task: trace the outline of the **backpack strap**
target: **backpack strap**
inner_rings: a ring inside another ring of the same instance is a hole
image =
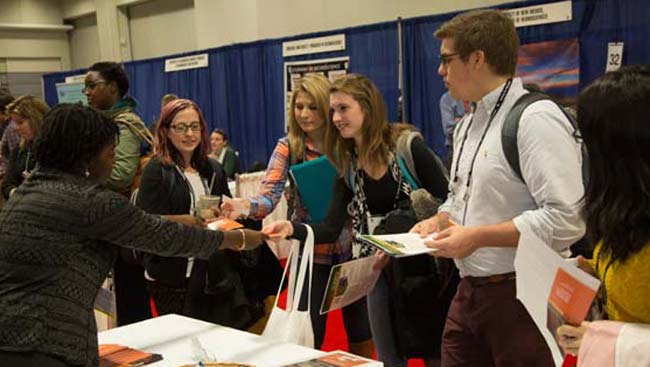
[[[517,138],[519,124],[524,111],[527,107],[536,102],[543,100],[549,100],[557,105],[569,121],[573,129],[573,137],[578,138],[578,129],[575,117],[564,108],[547,95],[542,93],[532,92],[522,95],[516,102],[506,116],[502,128],[501,139],[503,152],[508,163],[515,174],[522,182],[525,182],[521,171],[520,160]],[[583,164],[583,176],[585,172],[585,164]],[[586,158],[583,152],[583,161]]]
[[[415,190],[421,187],[421,183],[417,175],[411,147],[413,139],[418,138],[423,139],[422,135],[416,131],[408,131],[402,133],[398,138],[396,144],[396,151],[398,164],[403,175],[413,190]]]
[[[119,114],[114,121],[119,124],[123,124],[127,126],[131,131],[143,141],[150,145],[151,147],[155,147],[155,139],[151,133],[146,127],[139,119],[135,113],[129,112]]]

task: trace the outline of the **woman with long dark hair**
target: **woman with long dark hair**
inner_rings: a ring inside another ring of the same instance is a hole
[[[289,215],[292,220],[303,222],[311,222],[312,218],[305,207],[298,192],[297,186],[289,177],[290,166],[320,158],[322,154],[329,109],[329,90],[331,83],[326,77],[316,74],[308,74],[301,78],[291,96],[288,117],[288,134],[279,140],[266,169],[266,174],[257,194],[252,197],[235,199],[229,203],[222,204],[225,213],[233,213],[235,207],[242,208],[248,218],[261,220],[273,211],[284,193],[290,206]],[[328,243],[316,243],[315,248],[314,265],[310,311],[312,324],[314,331],[314,346],[320,349],[324,340],[327,317],[320,314],[320,308],[332,266],[350,258],[352,234],[349,228],[345,228],[336,239]],[[342,313],[350,352],[361,356],[372,357],[374,350],[367,315],[366,299],[364,298],[343,308]],[[301,307],[306,307],[307,297],[303,297]],[[329,184],[323,184],[322,190],[330,190]],[[284,190],[288,180],[289,188]],[[235,217],[240,214],[235,212]]]
[[[388,124],[385,102],[379,90],[371,80],[359,74],[349,74],[335,81],[330,89],[330,122],[326,124],[323,151],[336,168],[338,175],[335,183],[333,196],[326,219],[321,223],[313,225],[315,243],[329,243],[336,239],[347,220],[352,220],[354,235],[372,233],[372,217],[384,216],[397,208],[403,200],[408,200],[413,187],[409,184],[398,164],[398,146],[401,139],[411,132],[413,127],[406,124]],[[369,321],[378,358],[388,366],[405,366],[408,355],[399,349],[395,327],[406,327],[395,323],[395,314],[393,293],[396,287],[391,286],[385,270],[373,290],[367,297]],[[444,170],[438,159],[421,138],[411,140],[410,151],[414,165],[414,175],[418,177],[422,186],[433,196],[443,200],[447,193],[447,180]],[[272,238],[294,237],[303,241],[306,236],[306,227],[299,222],[279,221],[269,225],[262,230]],[[376,251],[370,246],[355,240],[352,245],[352,257],[356,259],[372,255]],[[431,345],[422,355],[433,365],[439,351],[436,345]],[[434,294],[422,304],[436,299]],[[419,324],[435,324],[426,319]],[[427,256],[423,255],[429,263],[435,262]],[[438,328],[441,334],[442,324]]]
[[[581,259],[582,266],[602,280],[601,288],[607,319],[617,321],[650,324],[650,240],[650,124],[647,117],[647,108],[650,104],[650,67],[638,65],[625,67],[617,71],[610,72],[585,89],[580,95],[578,106],[578,123],[589,157],[589,183],[586,191],[584,212],[586,219],[588,236],[595,245],[593,260],[587,262]],[[586,328],[566,325],[559,328],[560,342],[569,353],[577,354],[581,338]]]

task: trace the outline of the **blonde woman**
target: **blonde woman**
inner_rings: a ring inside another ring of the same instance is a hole
[[[34,168],[36,163],[32,153],[32,143],[40,134],[44,116],[50,109],[48,105],[41,99],[33,96],[26,95],[16,99],[6,107],[6,112],[14,122],[17,131],[20,137],[19,147],[9,159],[9,162],[5,176],[2,182],[2,194],[4,199],[7,200],[28,176]]]
[[[289,110],[288,135],[279,140],[269,162],[263,182],[256,196],[244,199],[235,199],[233,203],[224,203],[222,209],[236,217],[243,210],[248,218],[261,219],[271,213],[280,200],[287,181],[290,165],[319,158],[322,154],[325,142],[325,135],[328,124],[330,81],[321,75],[311,74],[302,78],[292,96]],[[319,314],[325,288],[332,265],[350,258],[351,232],[342,224],[336,233],[325,241],[318,241],[315,247],[314,268],[312,287],[311,317],[315,335],[314,342],[315,347],[320,348],[324,338],[326,317]],[[363,299],[343,309],[344,324],[348,335],[349,350],[358,355],[371,357],[374,350],[369,328],[366,307],[366,300]],[[300,222],[311,222],[311,218],[301,202],[295,186],[291,183],[286,195],[289,203],[290,219]],[[332,190],[329,186],[322,190]]]
[[[337,237],[347,220],[352,220],[355,234],[371,233],[370,216],[382,216],[397,208],[398,204],[409,197],[412,188],[406,182],[396,160],[397,140],[402,134],[411,131],[411,126],[404,124],[388,124],[385,101],[374,83],[362,75],[351,74],[335,81],[330,89],[329,101],[332,121],[325,125],[323,150],[337,169],[339,176],[335,183],[333,198],[326,218],[323,223],[312,224],[316,243],[330,243]],[[368,298],[368,310],[373,339],[376,345],[378,358],[386,365],[393,367],[406,365],[406,360],[409,356],[399,350],[393,327],[394,312],[408,312],[404,310],[392,310],[391,295],[395,288],[389,287],[385,271]],[[414,139],[411,148],[416,174],[424,188],[435,197],[445,199],[447,191],[447,179],[435,156],[421,139]],[[295,220],[274,222],[262,231],[272,238],[294,237],[303,241],[306,236],[305,226]],[[353,259],[372,255],[374,251],[369,245],[353,242]],[[429,347],[431,355],[421,356],[432,361],[437,358],[438,346],[433,344]]]

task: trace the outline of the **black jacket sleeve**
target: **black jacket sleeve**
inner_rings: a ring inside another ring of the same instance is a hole
[[[315,243],[331,243],[336,241],[346,221],[349,217],[347,208],[352,199],[353,195],[352,191],[347,185],[342,177],[338,177],[335,181],[333,189],[334,191],[329,207],[327,215],[323,222],[316,224],[311,224],[314,234]],[[294,229],[292,237],[302,241],[306,240],[307,232],[306,227],[302,224],[298,222],[292,222]]]
[[[423,187],[433,196],[443,201],[446,200],[448,192],[448,180],[446,170],[439,159],[431,149],[426,144],[422,139],[412,139],[411,147],[416,173]]]
[[[170,196],[171,194],[167,188],[170,184],[163,182],[162,164],[157,157],[153,157],[145,168],[142,177],[136,201],[136,205],[147,213],[163,215],[176,214],[182,213],[172,213],[172,209],[170,205]]]

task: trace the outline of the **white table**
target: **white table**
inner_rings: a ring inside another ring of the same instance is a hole
[[[109,330],[98,333],[99,344],[118,344],[154,353],[163,354],[163,360],[149,365],[157,367],[175,367],[185,364],[198,362],[192,356],[191,337],[197,337],[205,349],[212,353],[221,362],[237,362],[251,364],[258,367],[275,367],[297,362],[324,355],[324,352],[285,342],[276,341],[246,332],[177,315],[166,315],[130,325]]]

